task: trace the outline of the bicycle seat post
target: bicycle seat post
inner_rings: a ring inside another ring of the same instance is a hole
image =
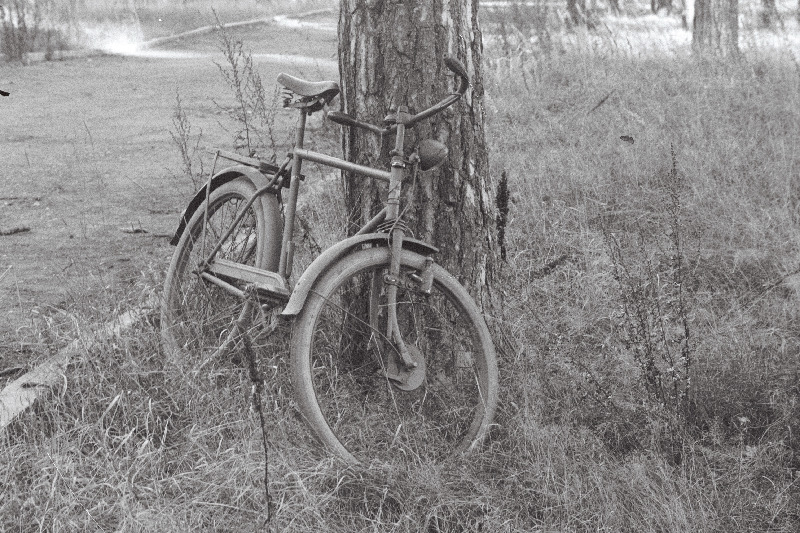
[[[279,264],[278,273],[286,279],[291,272],[294,247],[293,238],[293,234],[297,201],[299,188],[302,159],[295,155],[292,162],[291,180],[290,184],[288,201],[285,207],[284,216],[284,227],[282,239],[281,254]],[[300,108],[301,117],[297,126],[294,147],[302,149],[303,147],[305,126],[308,112],[306,108]]]

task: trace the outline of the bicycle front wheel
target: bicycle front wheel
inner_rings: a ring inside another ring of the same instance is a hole
[[[279,209],[276,198],[269,196],[259,198],[249,208],[245,207],[256,188],[245,178],[237,178],[214,190],[207,201],[200,205],[188,222],[175,251],[166,277],[161,313],[162,344],[166,352],[172,356],[185,357],[192,354],[203,356],[231,342],[235,335],[233,323],[248,324],[253,315],[253,305],[204,278],[202,265],[226,231],[246,209],[242,218],[222,245],[216,257],[259,268],[274,269],[277,265],[277,250],[280,243],[270,242],[268,236],[275,234],[267,225],[274,224],[275,217],[265,213],[265,209]],[[228,279],[224,281],[237,288],[244,289],[243,283]]]
[[[486,436],[497,403],[497,369],[495,353],[488,329],[474,301],[454,277],[436,264],[429,266],[434,281],[429,295],[424,292],[419,280],[424,278],[426,257],[403,250],[399,280],[387,279],[390,250],[381,247],[358,251],[346,257],[317,282],[294,326],[292,337],[292,376],[300,410],[322,443],[349,462],[423,462],[436,461],[471,450]],[[396,358],[397,346],[386,338],[387,312],[387,280],[398,285],[397,304],[398,325],[403,339],[417,363],[416,373],[406,384],[387,376],[391,358]]]

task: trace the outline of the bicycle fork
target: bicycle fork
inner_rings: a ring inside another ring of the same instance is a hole
[[[386,286],[387,310],[386,337],[389,341],[391,348],[386,358],[386,365],[383,373],[385,377],[391,380],[395,386],[402,390],[410,391],[415,389],[423,383],[426,371],[425,356],[418,347],[408,343],[403,339],[398,320],[398,290],[401,285],[406,286],[407,282],[401,277],[399,260],[402,247],[403,229],[392,231],[392,237],[389,272],[383,276],[383,279],[373,280],[373,285],[379,289],[381,285]],[[373,299],[378,291],[373,288]]]
[[[382,283],[386,286],[387,310],[386,338],[394,348],[388,355],[384,375],[402,390],[413,390],[421,385],[425,376],[425,357],[416,346],[406,344],[399,327],[397,312],[397,293],[401,282],[401,259],[405,229],[400,220],[399,201],[403,179],[407,164],[404,158],[404,138],[405,122],[410,116],[406,107],[398,107],[395,117],[396,125],[395,149],[391,152],[391,173],[386,210],[386,223],[396,222],[391,226],[389,239],[390,251],[389,271],[381,281],[373,278],[370,307],[370,320],[373,326],[377,326],[377,294]],[[430,268],[433,259],[429,259],[425,270]]]

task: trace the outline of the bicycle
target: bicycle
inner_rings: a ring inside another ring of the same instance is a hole
[[[303,148],[307,116],[324,108],[340,91],[334,81],[311,82],[283,74],[277,78],[288,94],[283,106],[300,112],[294,147],[280,167],[256,158],[220,151],[216,155],[239,164],[214,174],[185,208],[172,243],[177,246],[167,273],[161,312],[162,343],[166,351],[179,356],[213,347],[213,357],[235,346],[257,317],[266,321],[266,313],[293,319],[290,360],[292,382],[300,412],[319,440],[331,451],[350,463],[417,459],[438,460],[476,448],[486,437],[496,408],[498,383],[496,357],[489,330],[476,304],[456,278],[434,262],[436,247],[408,236],[400,205],[402,180],[410,167],[431,168],[447,158],[446,146],[432,140],[423,141],[416,151],[406,156],[404,142],[406,129],[454,104],[470,86],[464,66],[453,58],[445,58],[445,65],[460,79],[458,89],[431,107],[412,116],[406,107],[398,107],[380,127],[331,110],[326,117],[341,125],[396,137],[389,171],[369,167]],[[300,276],[292,289],[289,284],[294,252],[293,234],[304,160],[389,182],[386,206],[355,234],[323,251]],[[288,197],[281,208],[283,190],[288,188]]]

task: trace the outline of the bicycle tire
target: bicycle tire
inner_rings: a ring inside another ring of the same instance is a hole
[[[199,206],[190,219],[178,243],[167,272],[161,307],[161,340],[165,352],[171,356],[184,358],[193,354],[204,356],[230,344],[236,335],[232,323],[241,318],[241,324],[248,324],[252,319],[254,306],[197,276],[196,268],[216,243],[224,229],[230,226],[256,189],[248,179],[241,177],[223,184],[211,192],[210,198]],[[266,236],[275,234],[267,230],[267,224],[275,224],[275,217],[265,213],[265,209],[280,209],[275,196],[262,196],[251,205],[247,214],[219,251],[216,256],[260,268],[276,270],[280,242],[266,242]],[[227,280],[234,286],[243,289],[237,281]]]
[[[398,322],[405,342],[419,350],[426,368],[424,382],[414,391],[402,391],[389,379],[379,374],[386,363],[377,344],[384,344],[383,353],[393,348],[385,340],[384,331],[374,331],[372,324],[386,325],[386,317],[371,320],[364,317],[368,304],[358,302],[358,294],[371,293],[369,284],[377,278],[380,297],[385,293],[384,273],[388,270],[390,250],[382,246],[354,252],[340,261],[316,283],[293,327],[291,356],[292,378],[299,409],[316,436],[326,447],[349,463],[439,461],[474,449],[487,435],[497,402],[498,377],[496,357],[489,331],[477,306],[464,288],[452,275],[436,264],[431,265],[434,280],[430,297],[411,287],[398,288]],[[409,251],[403,251],[401,259],[401,279],[413,279],[409,274],[421,274],[427,258]],[[379,298],[377,309],[379,316],[385,308]]]

